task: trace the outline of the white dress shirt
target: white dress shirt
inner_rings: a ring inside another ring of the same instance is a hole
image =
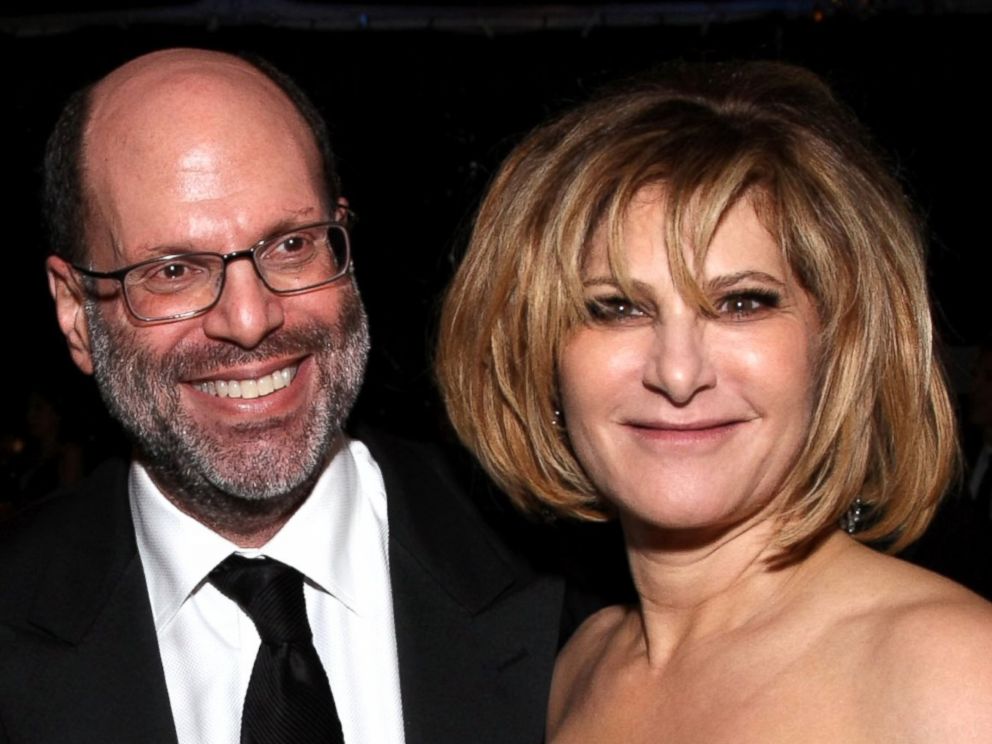
[[[299,570],[305,577],[304,594],[315,647],[328,676],[347,744],[402,744],[404,740],[397,655],[388,562],[388,529],[385,490],[380,470],[363,444],[349,440],[319,479],[312,494],[277,534],[260,550],[241,549],[184,513],[163,496],[141,465],[131,465],[129,490],[139,552],[145,574],[179,744],[238,744],[242,706],[260,640],[250,617],[205,579],[212,569],[234,551],[250,557],[267,555]]]

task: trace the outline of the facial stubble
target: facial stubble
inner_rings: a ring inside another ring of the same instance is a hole
[[[139,458],[163,492],[177,505],[207,525],[227,531],[248,530],[292,512],[305,499],[342,440],[342,428],[360,389],[369,347],[367,319],[356,289],[352,286],[331,289],[340,293],[340,311],[334,323],[312,321],[293,328],[278,329],[250,351],[222,341],[183,341],[164,355],[156,355],[139,341],[140,331],[105,320],[96,302],[87,303],[95,378],[105,403],[135,444]],[[316,392],[311,406],[300,414],[301,419],[259,421],[232,427],[221,438],[196,421],[182,405],[180,385],[223,369],[255,364],[276,358],[299,358],[309,355],[316,378]]]

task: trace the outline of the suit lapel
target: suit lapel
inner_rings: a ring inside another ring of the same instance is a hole
[[[552,664],[559,640],[563,587],[558,579],[537,574],[507,551],[480,519],[437,459],[405,444],[366,440],[383,472],[389,502],[390,564],[406,744],[493,744],[541,742]],[[125,464],[104,471],[57,507],[62,528],[43,543],[13,549],[31,569],[20,574],[0,617],[13,618],[0,627],[0,710],[17,711],[17,719],[1,716],[9,741],[37,744],[71,744],[97,741],[175,744],[176,740],[143,572],[137,554],[127,496]]]
[[[68,497],[57,535],[38,553],[48,560],[40,575],[35,596],[14,652],[24,651],[22,678],[26,696],[37,695],[37,702],[23,709],[37,711],[37,720],[31,723],[32,742],[135,741],[174,744],[176,740],[143,571],[136,548],[127,495],[127,467],[121,462],[97,472],[80,493]]]
[[[406,738],[406,744],[541,742],[550,676],[558,643],[563,589],[558,579],[537,575],[503,548],[470,506],[467,494],[459,492],[436,458],[402,444],[366,439],[383,473],[389,503],[390,565]]]

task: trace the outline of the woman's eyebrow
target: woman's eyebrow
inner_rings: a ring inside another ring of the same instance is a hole
[[[715,291],[727,289],[746,282],[756,282],[764,284],[771,284],[781,288],[785,288],[786,282],[775,276],[759,270],[746,270],[720,275],[706,279],[703,283],[708,290]]]
[[[620,287],[620,282],[616,277],[608,275],[584,278],[582,282],[583,287],[587,288],[597,286],[616,287]],[[639,292],[647,292],[651,290],[652,286],[650,283],[637,280],[631,280],[625,283],[631,288]]]
[[[706,279],[700,283],[710,290],[717,291],[733,287],[742,283],[755,282],[774,285],[783,288],[787,285],[784,280],[766,272],[758,270],[746,270],[720,275]],[[615,287],[620,285],[615,276],[607,275],[590,277],[583,279],[582,283],[584,287],[603,286]],[[647,291],[651,289],[650,283],[632,279],[628,284],[633,289],[640,291]]]

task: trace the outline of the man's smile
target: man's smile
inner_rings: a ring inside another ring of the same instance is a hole
[[[193,383],[193,387],[201,392],[218,397],[253,399],[266,396],[289,385],[297,373],[299,365],[294,364],[257,378],[220,380],[213,380]]]

